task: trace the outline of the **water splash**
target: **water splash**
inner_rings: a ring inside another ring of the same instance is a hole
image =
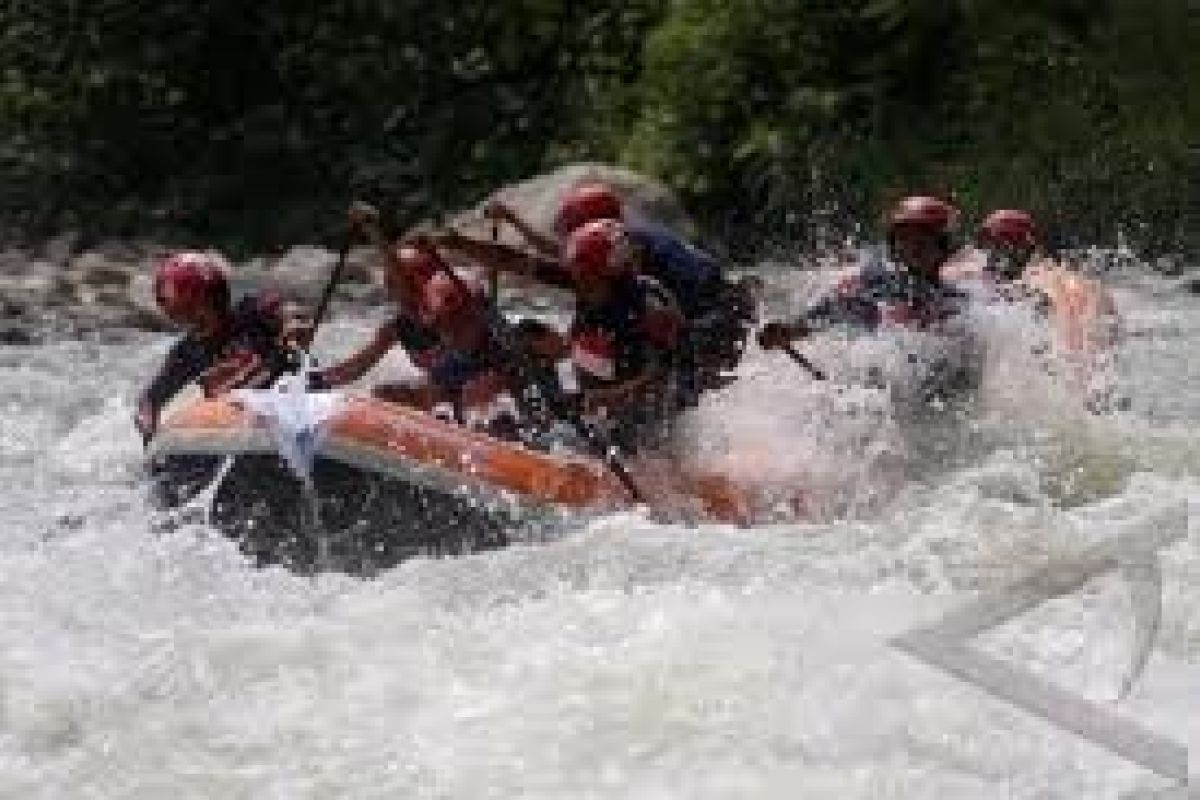
[[[737,459],[733,441],[743,436],[767,455],[744,463],[747,479],[812,481],[828,507],[813,521],[779,520],[755,530],[662,526],[628,513],[599,519],[549,542],[459,559],[419,559],[370,581],[251,569],[233,546],[198,521],[158,535],[149,523],[130,399],[166,344],[151,337],[126,345],[53,344],[0,350],[0,507],[0,796],[36,798],[170,796],[413,797],[839,797],[1103,798],[1158,786],[1148,775],[913,663],[886,647],[888,638],[978,593],[1004,586],[1032,567],[1086,550],[1092,528],[1142,519],[1165,504],[1189,503],[1192,541],[1163,552],[1161,631],[1136,688],[1116,710],[1194,747],[1200,688],[1200,555],[1194,541],[1200,503],[1197,300],[1158,292],[1152,285],[1122,289],[1118,296],[1132,334],[1117,368],[1132,392],[1129,410],[1099,417],[1070,402],[1068,386],[1038,370],[1021,319],[998,318],[986,340],[984,389],[971,415],[913,429],[891,396],[908,388],[886,343],[848,354],[836,342],[813,346],[810,357],[850,378],[843,390],[816,386],[774,356],[754,353],[738,383],[698,410],[687,426],[707,448],[698,459]],[[1030,661],[1063,686],[1112,691],[1126,672],[1134,631],[1129,598],[1118,585],[1096,587],[1009,627],[997,655]],[[349,347],[370,331],[335,324],[322,338]],[[867,382],[872,364],[897,368],[897,389]],[[924,464],[921,447],[945,456]]]

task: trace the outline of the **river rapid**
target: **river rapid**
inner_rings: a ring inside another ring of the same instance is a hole
[[[737,381],[693,414],[684,433],[693,457],[763,480],[813,486],[811,519],[778,519],[754,529],[659,524],[635,512],[582,521],[545,540],[460,559],[416,559],[371,580],[250,568],[232,544],[197,523],[163,533],[148,508],[139,442],[130,424],[133,396],[168,344],[164,336],[131,333],[110,343],[70,341],[0,349],[0,798],[463,798],[997,798],[1108,798],[1172,790],[1173,781],[915,658],[893,644],[898,636],[1050,563],[1065,563],[1112,537],[1180,528],[1178,539],[1161,551],[1162,617],[1145,671],[1125,699],[1117,698],[1137,640],[1134,603],[1120,572],[1105,575],[977,636],[970,644],[1189,749],[1200,743],[1200,300],[1167,280],[1132,273],[1113,279],[1127,334],[1115,369],[1125,408],[1095,416],[1030,354],[1034,324],[1000,312],[981,322],[984,372],[980,401],[947,424],[907,408],[891,393],[814,383],[780,355],[753,352]],[[903,366],[907,342],[890,355],[829,342],[812,344],[809,356],[837,372],[857,370],[856,358]],[[322,331],[323,347],[357,341],[367,327],[342,321]]]

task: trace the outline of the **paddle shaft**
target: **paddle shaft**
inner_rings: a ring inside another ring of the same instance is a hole
[[[351,245],[351,236],[347,232],[334,267],[328,278],[313,317],[313,321],[309,341],[309,348],[330,307],[333,295],[340,280],[345,270]],[[292,368],[292,364],[288,363],[272,368],[260,385],[256,385],[255,388],[271,388],[281,376],[285,374]],[[241,388],[255,382],[247,381]]]
[[[317,307],[314,313],[313,326],[313,335],[321,324],[331,304],[335,290],[345,270],[351,245],[351,236],[347,233],[339,252],[337,261],[328,279]]]
[[[499,277],[499,270],[493,267],[488,267],[489,290],[489,294],[494,304],[499,305],[499,292],[500,288]],[[491,224],[491,239],[494,245],[499,242],[500,230],[498,221],[493,220]]]
[[[788,343],[783,345],[784,352],[797,364],[811,375],[815,380],[827,380],[827,375],[807,358],[797,350],[793,344]]]
[[[601,457],[609,469],[636,502],[643,503],[646,499],[632,476],[617,455],[614,448],[607,442],[575,412],[557,399],[557,392],[551,392],[542,387],[543,397],[553,415],[571,425],[597,456]],[[497,298],[493,298],[489,311],[489,322],[498,343],[514,361],[522,374],[523,381],[534,374],[534,370],[528,366],[526,357],[511,335],[509,323],[503,317],[497,305]],[[469,293],[470,289],[463,280],[437,252],[431,249],[438,267],[463,293]],[[525,416],[532,418],[534,412],[523,392],[518,390],[512,394]],[[530,383],[541,384],[539,380],[533,379]]]

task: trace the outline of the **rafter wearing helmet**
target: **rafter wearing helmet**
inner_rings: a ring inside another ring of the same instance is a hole
[[[911,196],[903,199],[890,209],[885,218],[887,242],[892,264],[869,263],[854,270],[842,278],[834,289],[794,321],[769,323],[759,332],[759,344],[766,349],[778,349],[786,346],[793,340],[831,326],[845,326],[870,331],[893,326],[926,330],[933,329],[961,312],[967,296],[941,279],[941,270],[956,251],[955,238],[959,215],[957,209],[946,201],[926,196]]]
[[[292,346],[304,343],[295,339],[303,336],[303,325],[291,326],[286,306],[275,292],[244,295],[235,302],[232,298],[225,259],[212,252],[184,251],[168,255],[156,265],[153,277],[154,297],[163,315],[185,333],[169,350],[159,370],[140,395],[134,422],[145,442],[154,437],[162,408],[191,382],[200,381],[206,394],[213,397],[237,386],[251,385],[285,368],[290,361]]]
[[[606,183],[588,182],[570,188],[561,199],[555,215],[552,237],[537,230],[500,199],[491,201],[484,210],[493,220],[511,224],[531,247],[530,252],[494,242],[480,242],[450,231],[440,238],[441,245],[463,253],[491,270],[529,274],[558,267],[565,269],[566,255],[564,251],[573,233],[589,223],[605,220],[621,222],[632,272],[654,279],[672,294],[686,322],[681,338],[681,359],[693,399],[705,390],[728,382],[724,375],[734,368],[742,356],[746,339],[758,311],[753,281],[729,281],[719,260],[662,225],[634,218],[617,192]]]
[[[383,282],[388,298],[394,306],[394,314],[378,328],[371,340],[342,361],[315,374],[315,388],[341,387],[362,378],[396,347],[402,347],[412,363],[421,370],[421,374],[403,382],[382,382],[374,387],[375,396],[426,410],[445,404],[451,406],[460,420],[465,420],[473,410],[489,406],[505,388],[497,351],[490,339],[482,288],[464,279],[451,276],[432,243],[419,237],[392,243],[382,231],[378,209],[358,201],[349,210],[351,225],[374,243],[384,257]]]
[[[583,410],[613,421],[615,442],[631,451],[648,439],[656,437],[665,420],[679,411],[677,394],[671,390],[678,376],[674,357],[685,328],[685,320],[672,293],[653,278],[639,272],[636,245],[626,225],[617,219],[601,218],[583,222],[568,233],[558,256],[499,260],[492,263],[502,271],[520,274],[537,282],[573,293],[576,299],[574,318],[560,348],[570,359],[578,378]],[[437,240],[455,249],[464,242],[464,237],[449,231]],[[470,245],[460,248],[471,252]]]
[[[1013,281],[1019,279],[1038,253],[1039,243],[1036,226],[1031,215],[1026,211],[1014,209],[999,209],[988,214],[980,225],[976,237],[976,245],[987,254],[987,269],[1000,280]]]
[[[1058,347],[1068,352],[1088,355],[1086,370],[1091,368],[1092,357],[1113,350],[1120,337],[1120,320],[1114,297],[1101,283],[1068,268],[1043,252],[1036,222],[1028,212],[1017,209],[999,209],[988,214],[981,223],[976,235],[976,245],[986,256],[986,276],[996,284],[997,293],[1006,300],[1032,302],[1038,311],[1053,318]]]
[[[957,249],[954,240],[959,218],[958,210],[946,201],[928,196],[911,196],[903,199],[892,208],[887,216],[887,242],[893,261],[912,274],[922,279],[934,282],[939,281],[941,268]]]

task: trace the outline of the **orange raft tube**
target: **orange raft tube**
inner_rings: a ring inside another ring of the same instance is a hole
[[[238,456],[217,491],[211,521],[262,563],[282,562],[300,569],[312,568],[324,557],[336,568],[359,571],[385,567],[417,553],[454,553],[506,544],[514,527],[530,528],[568,512],[611,511],[635,505],[624,486],[600,460],[579,455],[542,452],[443,421],[415,409],[364,397],[348,397],[326,423],[313,470],[316,507],[309,510],[301,481],[284,465],[269,434],[237,405],[224,399],[191,401],[166,416],[150,453],[160,501],[167,506],[181,505],[213,479],[224,456]],[[656,514],[738,523],[747,521],[749,503],[737,488],[719,476],[680,477],[660,463],[629,466]]]

